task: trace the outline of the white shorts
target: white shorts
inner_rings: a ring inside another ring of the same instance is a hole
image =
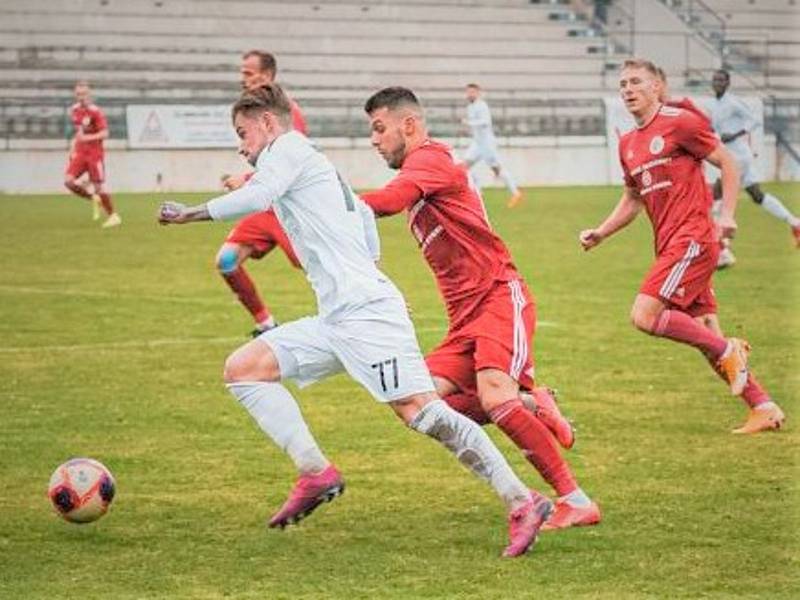
[[[737,140],[732,144],[727,144],[726,147],[731,153],[735,159],[740,175],[740,185],[744,188],[749,187],[759,182],[756,172],[755,160],[751,150],[744,140]]]
[[[432,392],[435,388],[421,352],[404,303],[401,299],[388,298],[372,302],[352,311],[345,317],[333,323],[325,321],[318,316],[308,317],[281,325],[264,333],[258,338],[270,346],[278,361],[282,379],[293,379],[301,388],[344,370],[379,401],[388,402],[420,393]]]
[[[496,146],[492,144],[482,144],[472,141],[464,154],[464,161],[471,165],[479,161],[482,161],[491,167],[500,167],[501,163]]]

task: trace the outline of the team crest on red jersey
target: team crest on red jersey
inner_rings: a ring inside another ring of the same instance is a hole
[[[665,146],[664,137],[657,135],[652,138],[650,142],[649,149],[650,153],[654,155],[658,154],[662,152]]]

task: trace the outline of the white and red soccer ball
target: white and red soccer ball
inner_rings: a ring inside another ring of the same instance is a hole
[[[109,470],[100,462],[87,458],[75,458],[64,463],[55,470],[50,479],[48,495],[57,513],[68,521],[76,523],[87,523],[98,519],[105,514],[114,497],[116,489],[115,481]]]

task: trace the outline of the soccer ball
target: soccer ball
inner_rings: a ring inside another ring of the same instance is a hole
[[[77,458],[68,461],[59,466],[50,478],[48,495],[57,513],[68,521],[76,523],[88,523],[98,519],[105,514],[115,494],[115,481],[109,470],[98,461],[87,458]]]

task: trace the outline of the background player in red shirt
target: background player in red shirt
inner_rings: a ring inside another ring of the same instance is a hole
[[[67,188],[74,193],[93,202],[95,220],[99,218],[98,204],[101,204],[108,216],[102,227],[106,228],[121,225],[121,218],[114,210],[110,195],[104,187],[105,173],[103,140],[107,138],[109,133],[106,118],[100,108],[91,101],[91,90],[87,81],[78,81],[74,88],[76,103],[70,107],[69,115],[74,131],[74,135],[71,142],[64,183]],[[89,179],[94,189],[93,193],[77,181],[84,173],[88,174]]]
[[[278,245],[295,268],[300,268],[300,264],[286,235],[272,210],[250,215],[241,220],[230,232],[217,254],[216,261],[219,272],[243,305],[253,317],[256,324],[253,334],[257,335],[273,327],[277,324],[258,292],[252,279],[243,266],[248,258],[261,259]],[[276,60],[271,53],[251,49],[243,55],[240,70],[242,89],[251,90],[274,81],[277,70]],[[293,129],[307,135],[307,127],[299,106],[291,100],[291,113]],[[223,182],[226,189],[233,190],[245,184],[252,173],[242,174],[225,178]]]
[[[599,523],[600,510],[579,487],[545,423],[521,403],[520,388],[531,391],[534,385],[531,341],[536,321],[534,300],[520,274],[516,270],[506,246],[490,227],[480,195],[472,184],[465,165],[455,163],[450,148],[429,138],[420,104],[412,91],[398,86],[378,91],[364,105],[371,124],[371,143],[391,167],[401,171],[386,187],[360,196],[379,215],[392,215],[406,210],[409,226],[434,274],[449,316],[449,331],[439,346],[425,357],[438,393],[454,408],[482,424],[493,422],[509,436],[560,497],[546,529]]]
[[[738,175],[734,160],[711,130],[708,119],[689,109],[662,105],[663,84],[658,81],[657,67],[648,61],[630,60],[625,62],[620,76],[620,91],[627,108],[637,122],[637,128],[622,136],[619,149],[625,184],[623,196],[614,210],[600,226],[580,232],[580,243],[587,251],[632,222],[644,206],[654,228],[656,261],[644,281],[634,302],[631,317],[634,325],[646,333],[691,345],[703,352],[717,372],[729,383],[733,394],[740,395],[751,409],[748,419],[735,433],[752,433],[781,427],[785,417],[747,368],[749,346],[744,340],[722,337],[711,280],[716,267],[719,249],[716,231],[710,216],[708,191],[701,167],[704,159],[719,167],[722,174],[723,206],[718,225],[723,236],[731,237],[737,228],[734,217],[738,191]]]

